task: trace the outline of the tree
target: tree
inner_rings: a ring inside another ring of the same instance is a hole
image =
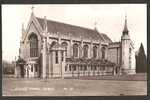
[[[2,68],[3,74],[14,74],[14,64],[5,60],[2,60]]]
[[[147,62],[145,53],[144,48],[142,42],[141,45],[136,56],[136,73],[143,73],[147,72]]]
[[[16,65],[21,67],[20,68],[21,73],[20,73],[22,78],[23,76],[24,78],[25,73],[24,70],[24,66],[26,63],[26,61],[19,56],[17,62],[16,60]]]

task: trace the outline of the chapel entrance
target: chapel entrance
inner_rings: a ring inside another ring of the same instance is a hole
[[[36,78],[34,77],[39,77],[39,65],[37,61],[39,60],[36,59],[29,59],[31,60],[27,61],[27,63],[25,67],[24,68],[24,76],[27,78],[34,78],[32,77]]]
[[[20,72],[21,78],[24,78],[25,73],[24,69],[24,65],[20,65]]]

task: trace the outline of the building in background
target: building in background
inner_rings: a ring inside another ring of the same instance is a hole
[[[19,55],[20,59],[25,60],[25,64],[21,66],[17,65],[16,68],[16,76],[19,77],[23,76],[24,77],[40,77],[44,78],[57,77],[69,77],[90,76],[109,75],[124,74],[135,74],[135,58],[134,47],[129,35],[129,32],[127,26],[127,18],[125,19],[125,23],[120,42],[113,42],[107,35],[103,33],[99,33],[96,28],[92,29],[67,24],[46,19],[46,17],[42,18],[36,17],[32,11],[31,15],[30,20],[26,29],[22,28],[22,37],[20,43]],[[23,72],[24,74],[20,73]]]

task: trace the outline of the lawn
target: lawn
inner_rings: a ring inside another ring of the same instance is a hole
[[[147,81],[126,81],[108,80],[91,80],[73,79],[26,79],[8,78],[3,78],[2,83],[2,95],[5,96],[110,96],[129,95],[147,95]]]

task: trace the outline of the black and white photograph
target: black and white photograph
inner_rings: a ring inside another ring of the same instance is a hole
[[[140,96],[147,95],[147,22],[147,4],[3,4],[2,7],[2,96]]]

